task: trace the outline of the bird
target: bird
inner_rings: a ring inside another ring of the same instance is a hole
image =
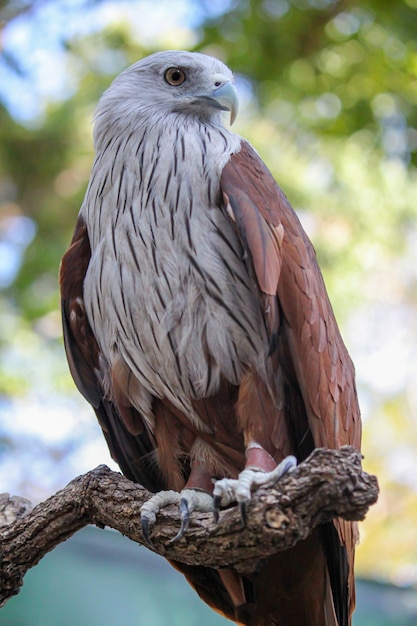
[[[360,449],[361,426],[354,367],[340,333],[312,245],[290,203],[255,149],[231,129],[239,108],[233,73],[221,60],[198,52],[170,50],[153,53],[123,71],[103,94],[96,109],[94,132],[95,162],[71,242],[61,262],[60,279],[64,343],[70,371],[78,389],[94,409],[112,455],[126,477],[162,497],[170,490],[183,513],[181,535],[186,532],[192,508],[224,506],[230,487],[245,517],[253,484],[273,474],[282,475],[320,446],[335,449],[348,444]],[[206,603],[232,621],[247,626],[349,626],[355,603],[354,558],[357,530],[353,522],[337,519],[316,528],[306,540],[265,560],[257,571],[246,576],[228,567],[222,570],[173,562]],[[144,504],[141,523],[149,540],[157,506],[154,499],[149,511]]]

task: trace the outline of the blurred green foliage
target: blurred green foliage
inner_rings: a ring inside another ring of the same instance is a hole
[[[0,393],[9,396],[26,393],[36,378],[34,360],[53,354],[49,376],[59,391],[67,391],[72,383],[63,374],[64,357],[61,344],[57,276],[60,259],[67,247],[88,180],[93,157],[91,121],[96,101],[119,70],[158,48],[187,46],[220,57],[236,72],[243,104],[236,130],[254,144],[300,214],[315,245],[336,313],[358,366],[358,378],[365,418],[364,445],[367,468],[381,476],[382,497],[364,526],[363,545],[358,554],[358,563],[364,573],[407,581],[417,580],[417,530],[411,520],[417,517],[417,484],[413,474],[417,444],[415,379],[417,247],[417,0],[362,0],[254,0],[221,2],[189,0],[190,24],[146,41],[127,20],[115,14],[114,23],[101,30],[62,39],[63,71],[77,88],[63,100],[45,101],[43,116],[22,124],[0,102],[0,244],[18,251],[19,271],[6,280],[0,294]],[[35,3],[2,2],[9,15],[4,31],[24,14],[28,20],[47,1]],[[25,79],[17,50],[0,49],[0,64]],[[37,229],[32,239],[19,237],[25,217]],[[82,4],[98,10],[105,2],[86,2]],[[144,1],[132,2],[139,12],[146,7]]]

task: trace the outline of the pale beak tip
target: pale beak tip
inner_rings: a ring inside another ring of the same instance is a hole
[[[231,108],[230,113],[230,125],[231,127],[236,119],[238,111],[238,106]]]
[[[237,117],[239,105],[237,92],[234,84],[230,81],[226,81],[225,83],[213,91],[209,96],[218,103],[222,109],[230,112],[230,125],[232,125]]]

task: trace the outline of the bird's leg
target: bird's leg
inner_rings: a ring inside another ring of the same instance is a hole
[[[212,492],[213,486],[210,474],[201,463],[195,460],[191,462],[191,472],[186,484],[181,492],[170,490],[158,492],[143,505],[140,509],[142,530],[145,539],[150,546],[154,548],[153,544],[150,538],[149,531],[150,526],[156,521],[156,517],[160,510],[172,504],[178,505],[180,510],[181,527],[178,533],[170,542],[176,541],[183,537],[188,528],[190,519],[190,515],[193,511],[208,512],[212,512],[213,508],[213,503]]]
[[[216,481],[213,491],[213,508],[215,520],[218,520],[220,507],[229,505],[236,501],[239,505],[242,521],[242,525],[246,525],[246,511],[247,505],[251,498],[251,493],[261,486],[268,487],[276,483],[282,476],[291,471],[296,467],[297,462],[295,457],[290,455],[286,457],[277,465],[274,460],[264,448],[258,443],[251,441],[246,448],[246,461],[244,470],[240,473],[237,479],[223,479]]]
[[[202,463],[193,459],[191,462],[191,470],[190,475],[184,488],[180,494],[180,509],[181,527],[178,533],[170,542],[174,542],[180,539],[187,530],[189,525],[190,515],[194,510],[201,512],[211,512],[213,509],[213,500],[212,495],[213,485],[210,474]]]

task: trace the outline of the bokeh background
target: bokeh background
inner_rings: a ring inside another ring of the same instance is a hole
[[[379,477],[382,495],[361,527],[362,540],[357,553],[357,572],[365,578],[414,588],[417,582],[417,140],[417,0],[243,0],[120,0],[8,0],[0,4],[0,490],[25,496],[36,502],[59,489],[75,476],[102,462],[112,465],[92,411],[79,396],[69,376],[62,344],[57,277],[59,262],[68,244],[89,177],[92,160],[92,117],[97,100],[116,74],[143,56],[160,49],[192,49],[211,54],[225,61],[235,72],[241,107],[235,130],[253,143],[290,199],[314,243],[340,327],[356,366],[364,428],[363,447],[365,468]]]

